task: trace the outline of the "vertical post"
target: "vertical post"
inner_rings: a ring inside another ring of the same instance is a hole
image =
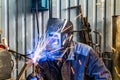
[[[15,18],[16,22],[16,51],[18,51],[18,0],[16,0],[16,16]],[[16,77],[18,77],[18,54],[16,54]]]
[[[104,43],[103,48],[103,52],[106,51],[106,32],[105,34],[106,30],[106,0],[102,0],[104,1],[101,3],[103,3],[102,7],[103,11],[102,13],[103,13],[102,17],[103,21],[103,35],[104,33],[103,38],[103,45]]]
[[[49,18],[52,18],[52,0],[49,0]]]
[[[68,20],[70,20],[70,9],[68,9]],[[70,0],[68,0],[68,7],[70,7]]]
[[[112,71],[113,76],[113,80],[120,80],[120,76],[119,78],[120,72],[120,61],[119,63],[120,57],[120,36],[119,38],[120,34],[120,16],[114,16],[112,17],[113,19],[113,27],[112,25],[113,29],[113,47],[115,50],[113,54],[113,73]]]
[[[24,47],[25,48],[24,51],[25,55],[27,55],[26,50],[27,46],[26,45],[26,40],[27,42],[26,37],[26,31],[27,33],[26,26],[27,26],[26,23],[26,6],[27,2],[28,1],[24,0],[25,4],[24,2],[24,28],[25,26],[24,31],[25,34],[23,35],[25,36],[24,41],[25,42]],[[27,71],[25,71],[25,77],[27,77]],[[25,60],[26,62],[26,57]]]
[[[61,0],[59,0],[59,17],[61,20]]]
[[[9,45],[9,0],[7,0],[7,35],[8,39],[7,37],[8,43],[8,47]]]

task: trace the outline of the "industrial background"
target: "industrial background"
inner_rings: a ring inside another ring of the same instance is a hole
[[[68,9],[68,7],[77,6],[81,5],[82,11],[84,17],[87,17],[89,23],[90,23],[92,31],[91,30],[93,41],[96,42],[97,37],[94,31],[98,31],[101,35],[101,52],[103,53],[107,52],[108,53],[112,53],[112,46],[113,36],[112,38],[113,30],[113,16],[117,16],[120,15],[120,0],[43,0],[49,2],[48,9],[49,10],[41,11],[36,12],[38,13],[37,17],[34,12],[35,11],[31,11],[32,0],[0,0],[0,30],[2,30],[1,37],[5,37],[7,41],[9,48],[20,53],[27,54],[28,52],[33,50],[36,44],[38,33],[37,34],[38,29],[37,26],[39,26],[39,36],[40,36],[44,35],[46,27],[47,21],[50,18],[56,18],[67,19],[71,20],[74,26],[74,30],[77,30],[81,28],[80,18],[75,19],[77,18],[75,17],[79,15],[79,10],[78,8]],[[14,79],[20,71],[23,66],[25,62],[24,60],[17,60],[14,56],[12,57],[14,60],[14,68],[12,72],[12,75]],[[75,34],[74,39],[75,41],[79,41],[79,39]],[[30,70],[26,72],[25,75],[28,75],[30,71]]]

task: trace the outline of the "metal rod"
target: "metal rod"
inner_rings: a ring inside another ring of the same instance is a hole
[[[42,32],[41,32],[43,36],[45,28],[44,27],[44,12],[42,12],[42,28],[41,26],[42,31],[41,29]]]
[[[28,68],[28,64],[24,64],[24,65],[17,78],[17,80],[24,80],[22,78],[23,74],[27,69]]]
[[[61,20],[61,0],[59,0],[59,14],[60,12],[59,17]]]
[[[52,0],[49,0],[49,18],[52,18]]]
[[[8,51],[13,53],[11,54],[17,53],[17,55],[19,55],[25,58],[30,59],[32,59],[23,54],[13,50],[10,49]]]
[[[88,0],[86,0],[86,17],[88,17]]]
[[[102,23],[103,27],[103,35],[104,33],[103,38],[104,38],[103,41],[104,39],[103,44],[103,49],[104,47],[103,51],[104,50],[103,52],[107,51],[106,50],[106,0],[104,0],[103,3],[102,7],[103,9],[103,17],[102,15],[103,22],[102,20],[103,24]]]
[[[16,51],[18,51],[18,0],[16,0],[16,16],[15,21],[16,19]],[[18,54],[16,54],[16,77],[18,77]]]
[[[27,11],[26,7],[27,9],[26,3],[27,5],[27,1],[25,0],[24,1],[24,38],[25,36],[24,41],[24,51],[25,55],[27,55],[26,51],[27,47],[26,42],[27,44],[27,38],[26,37],[27,33],[25,32],[27,32],[27,28],[25,27],[27,27],[26,16],[26,9]],[[25,77],[27,77],[27,72],[25,70]],[[27,60],[25,57],[25,62]]]
[[[95,34],[99,36],[99,43],[97,39],[97,42],[94,44],[96,44],[95,47],[99,47],[99,54],[101,58],[102,56],[101,47],[102,35],[101,33],[97,31],[93,31]]]
[[[7,0],[7,35],[8,39],[7,37],[8,43],[8,47],[9,45],[9,0]]]
[[[70,8],[68,11],[68,20],[70,20]],[[70,0],[68,0],[69,2],[68,3],[68,7],[70,7]]]
[[[78,6],[72,6],[65,9],[64,10],[74,9],[77,8],[81,7],[81,5],[76,5]]]
[[[36,27],[35,22],[35,12],[33,12],[33,50],[35,47],[35,25]]]
[[[36,0],[36,17],[37,27],[38,39],[39,42],[39,35],[40,37],[39,29],[39,25],[38,12],[38,0]]]
[[[114,8],[113,15],[116,15],[116,0],[114,0],[114,4],[113,8],[114,6],[113,10]]]

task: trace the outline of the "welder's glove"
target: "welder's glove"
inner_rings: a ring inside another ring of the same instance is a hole
[[[38,71],[36,72],[39,73],[40,73],[44,79],[45,80],[62,80],[61,71],[59,67],[57,65],[55,61],[49,60],[45,60],[47,61],[39,62],[38,68],[39,67]]]

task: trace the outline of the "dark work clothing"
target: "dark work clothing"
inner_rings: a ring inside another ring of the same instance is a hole
[[[112,80],[111,75],[107,68],[105,66],[101,58],[100,59],[97,53],[96,55],[96,53],[92,48],[87,45],[80,43],[73,43],[73,49],[72,47],[71,52],[69,56],[67,61],[64,63],[61,71],[63,79],[64,80]]]
[[[70,52],[67,58],[67,60],[65,60],[65,61],[62,65],[62,67],[59,67],[59,65],[55,63],[57,62],[54,60],[52,60],[48,58],[45,58],[42,62],[40,59],[39,63],[40,71],[37,72],[40,73],[44,79],[45,80],[112,80],[111,75],[107,68],[105,66],[102,60],[102,58],[99,58],[98,54],[96,54],[96,53],[90,46],[80,43],[76,42],[72,42],[72,46],[71,44],[70,49],[69,53]]]

